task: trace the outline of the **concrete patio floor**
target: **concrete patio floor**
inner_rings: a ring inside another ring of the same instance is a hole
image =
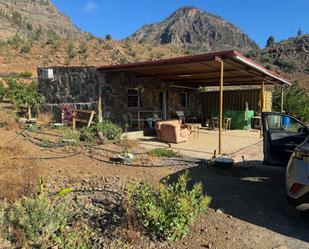
[[[194,139],[194,134],[191,134],[188,141],[183,143],[175,144],[168,144],[159,140],[154,137],[145,136],[138,138],[139,144],[143,147],[147,149],[151,149],[161,147],[171,148],[175,150],[180,152],[182,155],[197,158],[209,159],[213,156],[214,150],[218,150],[218,131],[207,130],[205,129],[200,129],[199,136],[197,139]],[[260,139],[260,132],[256,130],[249,131],[235,130],[229,130],[223,132],[222,141],[223,139],[223,150],[224,154],[230,155],[239,159],[244,155],[247,159],[254,160],[262,160],[262,139]]]

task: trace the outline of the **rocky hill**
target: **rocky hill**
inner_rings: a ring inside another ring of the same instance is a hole
[[[205,12],[194,7],[184,7],[179,9],[166,19],[159,23],[146,25],[137,31],[130,37],[133,41],[141,43],[149,43],[170,44],[182,47],[188,50],[201,52],[210,51],[232,49],[243,51],[247,51],[253,49],[258,49],[258,45],[238,28],[229,22],[217,16]]]
[[[43,36],[51,33],[63,37],[82,37],[83,35],[81,31],[74,25],[68,17],[59,12],[53,4],[48,0],[0,0],[0,40],[6,40],[12,38],[17,33],[24,37],[34,37]]]
[[[277,71],[286,73],[292,79],[296,80],[305,87],[309,90],[309,34],[295,37],[288,38],[290,39],[280,41],[280,42],[271,44],[263,49],[259,50],[253,50],[248,53],[247,56],[261,63],[269,69]]]
[[[260,62],[270,69],[280,72],[284,72],[288,78],[302,82],[305,87],[309,89],[309,35],[299,36],[273,44],[263,49],[259,49],[255,42],[233,25],[219,17],[207,13],[193,7],[180,8],[169,17],[158,24],[146,25],[129,38],[119,41],[100,39],[90,34],[81,32],[68,18],[59,12],[49,0],[0,0],[0,76],[17,75],[21,72],[30,71],[35,75],[37,66],[58,65],[99,65],[123,63],[162,59],[181,56],[187,54],[195,54],[212,50],[235,49],[244,52],[248,51],[247,55],[255,60]]]
[[[301,36],[293,37],[286,40],[283,40],[277,43],[272,44],[269,46],[257,52],[256,56],[261,62],[265,64],[272,65],[283,71],[287,73],[309,73],[309,34]]]

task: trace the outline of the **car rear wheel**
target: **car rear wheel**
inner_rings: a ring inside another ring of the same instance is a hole
[[[301,211],[300,211],[293,206],[289,204],[287,200],[286,199],[285,205],[285,209],[287,216],[297,219],[300,219],[301,213]]]

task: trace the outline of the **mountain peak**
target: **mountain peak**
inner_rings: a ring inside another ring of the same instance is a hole
[[[5,40],[9,39],[17,33],[22,36],[27,37],[34,37],[38,35],[43,36],[50,33],[63,37],[71,36],[72,37],[81,37],[82,33],[71,21],[68,17],[59,12],[50,0],[22,0],[14,1],[0,0],[0,26],[3,27],[0,31],[0,39]]]
[[[215,50],[234,49],[242,51],[246,51],[258,48],[257,44],[253,41],[236,26],[218,16],[206,12],[193,6],[185,6],[178,9],[166,19],[159,23],[146,25],[134,33],[131,37],[132,40],[142,43],[169,44],[185,48],[191,50],[199,51],[203,52]]]

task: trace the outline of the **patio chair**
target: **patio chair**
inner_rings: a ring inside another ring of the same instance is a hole
[[[231,124],[232,118],[225,117],[224,120],[224,126],[225,132],[227,130],[231,130]]]
[[[178,143],[187,141],[189,136],[190,132],[189,130],[185,128],[181,128],[181,126],[179,125],[167,124],[163,124],[161,128],[161,139],[166,142],[171,143]]]
[[[211,120],[210,125],[213,130],[218,129],[218,125],[219,127],[218,122],[218,117],[211,117]]]
[[[161,121],[157,121],[155,125],[155,128],[157,135],[158,138],[161,138],[161,129],[163,124],[179,125],[180,127],[181,123],[180,120],[176,119],[172,120],[167,120]]]
[[[176,111],[176,114],[179,120],[183,121],[181,122],[184,123],[185,122],[185,118],[184,111]]]

